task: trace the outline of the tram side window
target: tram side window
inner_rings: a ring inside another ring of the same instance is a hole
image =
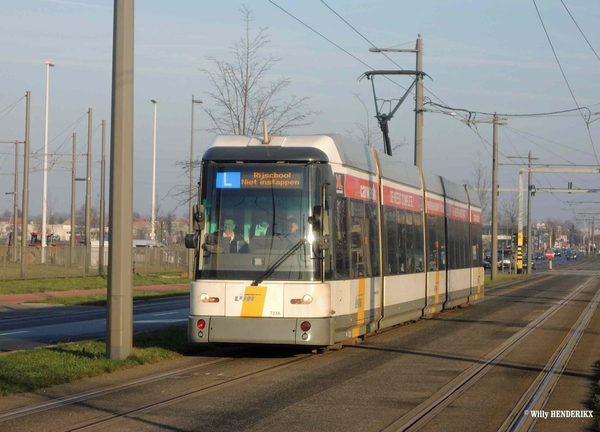
[[[448,268],[450,270],[457,268],[456,261],[457,263],[457,252],[456,243],[457,241],[455,221],[449,218],[447,220],[448,228],[447,235],[448,239],[448,243],[446,247],[447,252]]]
[[[347,223],[346,200],[342,198],[338,198],[335,203],[335,261],[336,273],[338,278],[347,278],[350,276],[349,267],[349,259],[347,239],[348,234]]]
[[[384,273],[386,275],[396,275],[400,273],[398,261],[399,241],[398,230],[399,226],[396,219],[396,209],[387,207],[384,209],[385,215],[384,229],[385,247],[385,253],[386,259]]]
[[[437,240],[438,256],[438,265],[440,270],[445,270],[446,266],[446,235],[445,222],[444,217],[440,216],[435,216],[437,226],[436,227]]]
[[[365,259],[365,237],[363,228],[364,214],[364,203],[357,201],[350,201],[351,212],[350,235],[350,245],[351,277],[355,278],[366,277],[368,276]]]
[[[427,242],[428,270],[433,271],[439,270],[439,249],[437,235],[437,216],[428,214],[426,224],[427,222]]]
[[[407,242],[406,238],[407,234],[406,217],[404,210],[398,209],[397,210],[398,239],[398,244],[397,255],[399,270],[399,274],[403,274],[407,273],[406,261],[407,257]]]
[[[483,267],[482,252],[482,246],[481,242],[482,234],[482,226],[477,224],[471,224],[472,241],[473,267]]]
[[[445,230],[445,221],[444,217],[440,216],[434,216],[437,222],[437,240],[438,244],[437,245],[439,260],[439,270],[446,270],[446,253]]]
[[[462,239],[463,251],[462,258],[463,256],[462,268],[467,268],[471,267],[470,261],[470,255],[471,251],[469,233],[469,223],[465,221],[461,221],[460,223],[462,227]]]
[[[410,274],[415,273],[415,232],[413,220],[414,213],[408,210],[406,213],[406,273]]]
[[[377,214],[377,208],[375,204],[365,204],[366,214],[368,222],[368,232],[369,262],[369,276],[374,276],[372,277],[380,276],[379,249],[379,234]]]
[[[414,255],[415,257],[415,272],[424,272],[424,256],[423,223],[422,214],[415,212],[413,214],[415,241]]]

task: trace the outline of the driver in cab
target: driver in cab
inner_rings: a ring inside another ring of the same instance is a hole
[[[235,230],[236,225],[234,220],[231,218],[226,218],[223,223],[223,229],[216,231],[213,235],[213,244],[215,240],[217,245],[207,245],[208,250],[214,253],[220,252],[221,253],[248,253],[248,245],[245,241],[243,235]]]

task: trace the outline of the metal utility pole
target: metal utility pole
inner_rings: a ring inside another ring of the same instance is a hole
[[[532,229],[531,225],[532,221],[531,202],[532,195],[534,187],[532,182],[531,161],[533,160],[537,160],[537,158],[531,158],[531,152],[530,150],[528,157],[528,166],[529,170],[528,175],[528,190],[527,213],[528,218],[527,223],[527,240],[528,238],[527,248],[528,264],[532,258]],[[530,263],[528,266],[527,273],[531,274],[532,269],[531,268],[532,264]]]
[[[416,89],[415,112],[415,138],[414,161],[414,165],[421,169],[422,169],[422,143],[423,121],[423,74],[417,73],[416,78],[417,82]],[[416,43],[416,72],[422,72],[422,40],[419,33]]]
[[[392,155],[388,124],[397,110],[411,91],[416,85],[415,116],[415,139],[414,160],[415,166],[422,168],[422,140],[423,118],[423,89],[422,78],[426,75],[422,70],[422,41],[421,36],[419,33],[415,49],[402,49],[382,48],[370,47],[369,52],[411,52],[416,53],[416,71],[410,71],[403,70],[399,71],[372,71],[364,73],[363,76],[372,81],[373,91],[378,122],[383,133],[384,143],[384,150],[386,154]],[[374,75],[415,75],[415,79],[413,83],[396,105],[394,109],[387,114],[380,112],[380,109],[375,91],[374,80]]]
[[[498,178],[498,125],[506,125],[506,122],[500,122],[500,120],[507,120],[505,119],[500,119],[495,113],[492,119],[480,120],[463,120],[466,124],[487,123],[493,123],[493,161],[492,184],[492,234],[491,232],[492,253],[491,280],[497,280],[497,266],[494,262],[494,256],[497,257],[498,249],[498,190],[499,192]]]
[[[86,250],[85,263],[85,275],[89,273],[91,257],[91,238],[90,234],[91,230],[90,223],[91,225],[91,179],[92,135],[92,108],[88,108],[88,140],[87,159],[86,182],[85,218],[85,246]]]
[[[15,140],[15,165],[14,184],[13,199],[14,197],[13,221],[13,225],[12,248],[13,248],[12,255],[12,260],[15,264],[17,261],[17,251],[18,229],[18,190],[19,184],[18,180],[19,154],[18,148],[19,142]]]
[[[104,249],[105,205],[105,143],[106,121],[102,119],[102,135],[101,166],[101,196],[100,200],[99,231],[99,275],[104,276]]]
[[[42,218],[41,251],[41,262],[45,264],[46,256],[46,231],[47,229],[46,224],[47,202],[47,194],[48,154],[48,121],[49,99],[49,90],[50,68],[56,66],[49,61],[46,61],[46,91],[45,114],[44,150],[43,161],[43,180],[42,203]]]
[[[203,103],[202,99],[197,101],[192,93],[191,106],[191,134],[190,155],[190,159],[189,188],[190,186],[189,195],[189,233],[194,233],[193,218],[193,198],[196,191],[195,191],[193,179],[194,179],[194,105]],[[188,249],[188,278],[194,280],[194,249]]]
[[[492,240],[492,254],[491,277],[491,281],[497,279],[497,265],[494,264],[494,256],[497,257],[498,245],[498,241],[497,237],[498,231],[498,155],[498,131],[497,127],[498,121],[498,116],[494,113],[493,122],[493,162],[492,185],[492,234],[491,232]],[[502,258],[502,264],[503,262],[503,257]]]
[[[134,0],[115,0],[114,7],[112,97],[111,128],[109,215],[109,244],[107,337],[106,341],[107,357],[111,359],[125,359],[131,354],[133,328],[132,283],[133,175],[133,130],[134,120],[133,109],[134,87],[133,79],[134,71]]]
[[[26,115],[24,159],[24,173],[22,202],[22,217],[21,240],[21,278],[24,279],[27,277],[27,265],[26,261],[27,255],[27,236],[28,205],[29,189],[28,191],[29,177],[30,137],[30,114],[31,92],[27,90],[26,95]]]
[[[156,161],[156,138],[157,116],[157,107],[158,101],[155,99],[150,99],[154,107],[154,118],[153,141],[153,160],[152,183],[151,211],[151,229],[150,240],[156,240],[155,223],[155,195]]]
[[[71,203],[71,226],[70,249],[71,249],[70,256],[70,265],[73,265],[74,261],[75,250],[76,242],[76,200],[76,161],[77,155],[76,150],[76,133],[73,133],[73,145],[72,168],[72,180]]]

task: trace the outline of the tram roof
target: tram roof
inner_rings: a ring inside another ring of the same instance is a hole
[[[355,168],[374,174],[376,173],[376,164],[372,153],[369,148],[337,133],[330,134],[271,136],[269,144],[262,144],[262,138],[236,135],[217,135],[203,156],[203,160],[226,161],[232,160],[257,161],[314,161],[336,163]],[[240,148],[245,148],[244,152],[240,154]]]

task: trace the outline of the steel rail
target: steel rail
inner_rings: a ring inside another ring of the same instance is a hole
[[[500,428],[500,431],[532,430],[536,423],[537,418],[525,414],[532,411],[539,411],[543,410],[552,393],[576,349],[596,310],[600,299],[600,289],[582,313],[567,335],[563,340],[542,371],[523,395]]]
[[[255,378],[286,368],[311,359],[316,357],[311,353],[306,353],[291,359],[287,359],[275,365],[264,367],[253,371],[241,373],[223,382],[208,384],[202,386],[194,390],[183,391],[179,394],[168,398],[119,412],[108,414],[99,418],[77,424],[64,430],[70,432],[93,429],[124,418],[131,418],[135,415],[146,412],[166,407],[186,400],[195,398],[210,392],[223,389],[246,381]]]
[[[125,383],[107,387],[102,389],[87,391],[68,396],[62,397],[48,402],[44,402],[7,411],[0,413],[0,423],[11,420],[74,404],[120,391],[137,387],[159,381],[174,375],[196,371],[212,366],[230,362],[236,360],[235,358],[221,358],[198,365],[181,368],[167,372],[159,373]]]
[[[596,278],[591,278],[565,298],[561,300],[517,333],[484,356],[476,363],[435,393],[428,399],[382,430],[386,432],[395,431],[413,431],[421,428],[464,393],[490,371],[531,333],[585,289]]]

